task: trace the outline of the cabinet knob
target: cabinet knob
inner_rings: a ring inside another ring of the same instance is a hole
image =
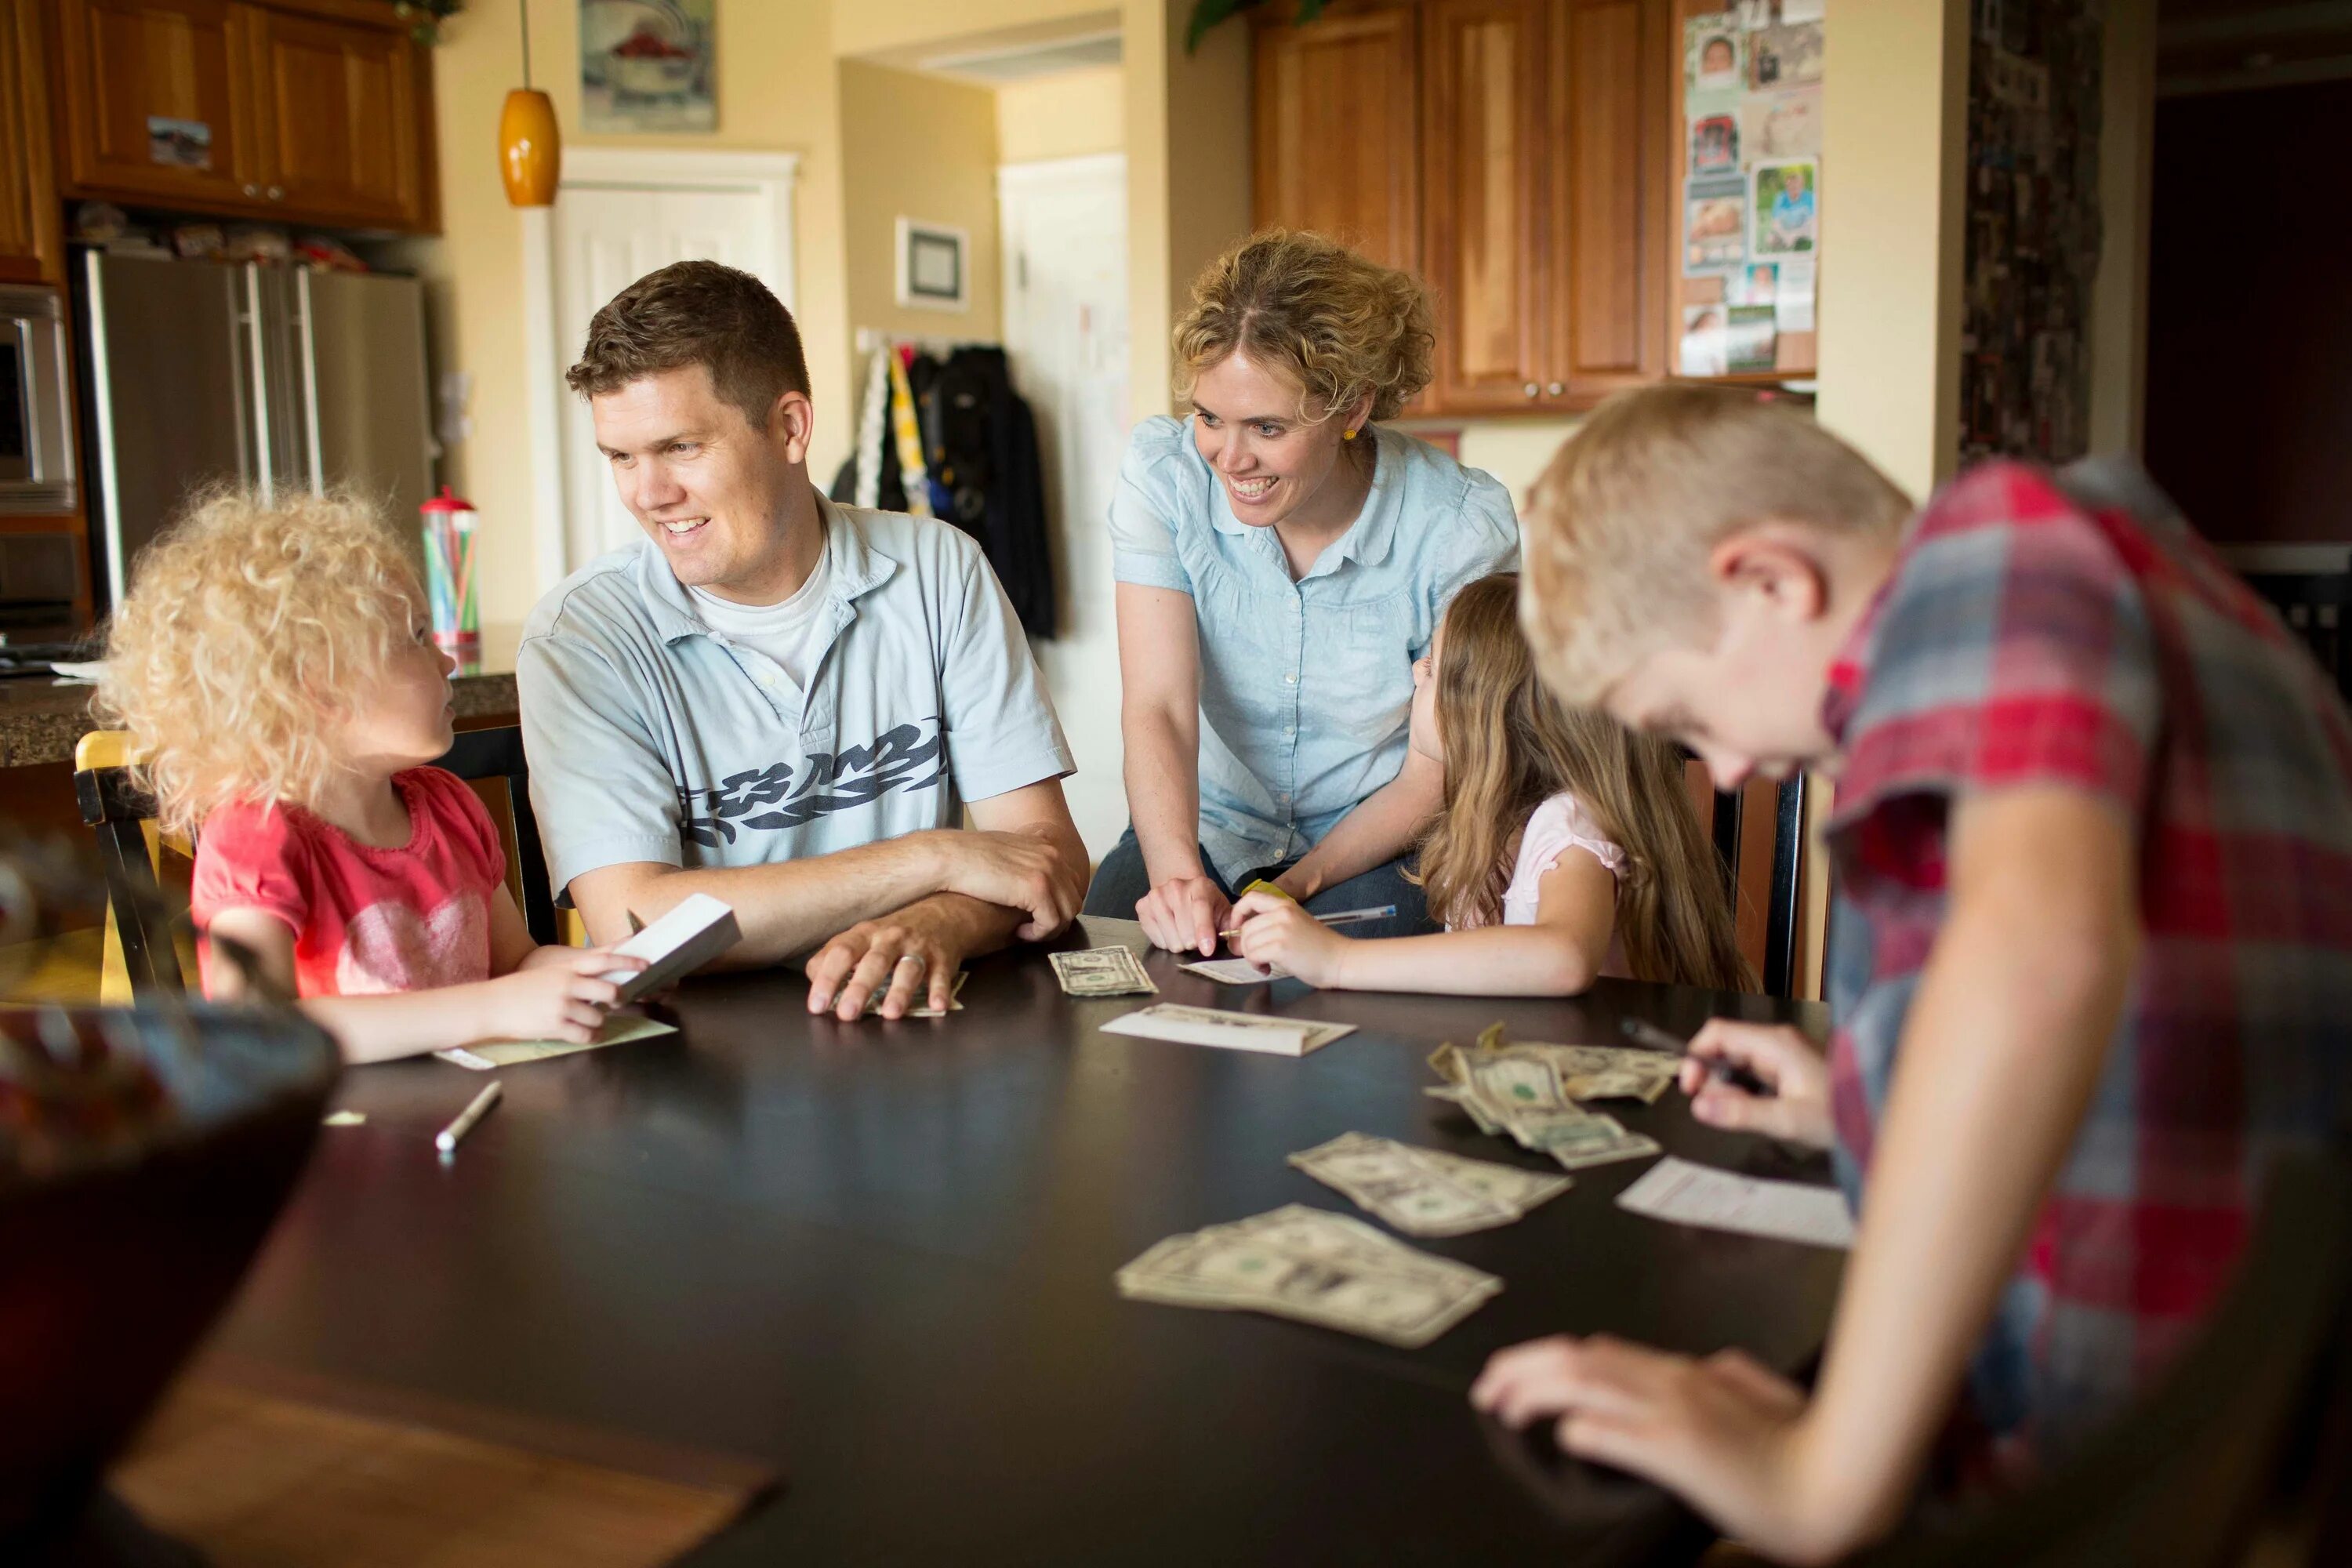
[[[284,191],[281,186],[273,184],[268,188],[268,197],[275,202],[284,199]]]
[[[1561,395],[1565,390],[1564,384],[1559,381],[1554,381],[1548,384],[1546,390],[1548,395],[1556,397]]]
[[[1526,397],[1529,399],[1534,399],[1538,397],[1541,390],[1538,383],[1531,381],[1524,384],[1523,391]]]
[[[242,193],[247,197],[257,197],[260,194],[260,188],[257,184],[251,183],[243,184]]]

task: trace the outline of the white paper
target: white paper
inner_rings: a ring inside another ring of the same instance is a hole
[[[1775,307],[1777,331],[1784,333],[1815,331],[1814,311],[1818,258],[1814,257],[1785,257],[1780,261],[1774,295],[1769,302]]]
[[[1780,0],[1780,19],[1782,24],[1825,21],[1826,0]]]
[[[1842,1192],[1832,1187],[1751,1178],[1669,1157],[1662,1160],[1617,1196],[1618,1206],[1661,1220],[1838,1248],[1850,1247],[1853,1238],[1853,1224]]]
[[[664,988],[730,950],[740,938],[731,908],[710,895],[696,892],[617,947],[616,952],[646,958],[648,966],[642,972],[609,971],[602,977],[620,987],[623,1005]]]
[[[1103,1032],[1181,1043],[1289,1056],[1302,1056],[1354,1031],[1354,1026],[1161,1003],[1121,1016],[1101,1026]]]
[[[1263,971],[1253,962],[1240,956],[1186,963],[1178,965],[1183,971],[1202,976],[1222,984],[1254,984],[1292,977],[1290,973],[1277,964],[1271,966],[1270,972]]]

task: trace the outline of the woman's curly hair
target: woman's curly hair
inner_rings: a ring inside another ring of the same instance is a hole
[[[105,671],[93,706],[102,721],[130,731],[134,771],[157,801],[159,824],[168,831],[189,832],[212,810],[233,800],[250,799],[314,806],[339,764],[326,737],[335,717],[362,697],[395,647],[408,638],[421,590],[401,542],[373,505],[349,493],[292,496],[267,504],[242,489],[222,488],[201,494],[136,560],[131,589],[110,620]]]
[[[1275,229],[1259,232],[1218,258],[1193,281],[1191,307],[1172,334],[1181,395],[1189,397],[1199,374],[1238,350],[1261,367],[1288,375],[1301,387],[1300,417],[1319,424],[1370,393],[1370,420],[1391,420],[1432,379],[1434,345],[1432,306],[1424,288],[1408,273],[1376,264],[1330,238],[1312,232]]]

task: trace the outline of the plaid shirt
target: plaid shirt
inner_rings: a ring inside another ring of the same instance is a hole
[[[1974,1416],[2010,1450],[2046,1457],[2061,1451],[2162,1367],[2221,1288],[2245,1240],[2265,1158],[2283,1140],[2324,1135],[2343,1123],[2352,1059],[2352,721],[2316,666],[2134,468],[2084,463],[2061,475],[1999,461],[1971,470],[1914,520],[1889,582],[1832,668],[1824,717],[1844,756],[1830,831],[1839,886],[1829,945],[1832,1089],[1842,1179],[1857,1195],[1894,1072],[1907,1007],[1946,917],[1947,819],[1956,798],[2011,785],[2061,783],[2115,807],[2137,844],[2143,949],[2103,1074],[1970,1373]]]

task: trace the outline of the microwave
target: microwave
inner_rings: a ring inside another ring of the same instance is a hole
[[[29,515],[70,513],[76,506],[67,340],[61,303],[54,289],[0,285],[0,514]]]

